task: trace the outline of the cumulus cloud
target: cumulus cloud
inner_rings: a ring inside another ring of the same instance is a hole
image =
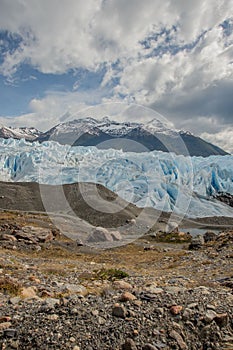
[[[93,93],[87,92],[75,92],[71,93],[63,92],[50,92],[48,91],[45,97],[40,99],[39,98],[35,98],[30,101],[29,106],[30,113],[24,114],[20,116],[15,117],[5,116],[0,117],[0,122],[4,125],[17,127],[24,126],[32,126],[42,131],[45,131],[51,128],[58,123],[67,121],[80,112],[84,110],[86,111],[89,106],[101,103],[102,97],[102,91],[94,91]]]
[[[56,1],[58,0],[1,0],[0,29],[9,31],[19,39],[15,48],[6,50],[0,68],[0,74],[11,79],[23,63],[28,63],[44,74],[59,74],[80,68],[96,72],[105,68],[106,72],[99,90],[86,93],[79,93],[79,81],[75,82],[70,93],[47,93],[44,99],[32,99],[29,108],[33,114],[32,121],[44,126],[44,120],[50,118],[45,125],[50,126],[67,111],[74,111],[81,106],[108,100],[114,101],[123,100],[127,102],[134,102],[151,107],[162,113],[180,128],[185,128],[200,134],[205,130],[217,134],[224,124],[227,129],[232,122],[233,60],[233,39],[232,0],[198,0],[194,2],[182,0],[171,1],[149,0],[88,0],[84,1],[78,0]],[[92,101],[87,97],[93,93]]]
[[[227,17],[231,9],[231,1],[216,0],[212,1],[206,0],[198,0],[193,3],[182,0],[174,1],[147,0],[143,1],[137,0],[113,0],[109,1],[95,0],[82,1],[72,0],[61,2],[54,0],[44,0],[38,1],[34,0],[14,1],[2,0],[0,18],[1,28],[20,35],[22,40],[19,46],[14,52],[6,55],[2,68],[3,74],[11,74],[21,62],[27,61],[45,73],[60,73],[79,66],[89,69],[94,69],[104,62],[113,62],[119,59],[137,57],[142,48],[140,42],[151,34],[160,32],[164,28],[177,27],[175,39],[175,43],[188,43],[193,41],[203,32],[212,28]]]

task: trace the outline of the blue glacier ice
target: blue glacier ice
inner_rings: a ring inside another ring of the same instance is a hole
[[[30,182],[34,181],[45,184],[60,184],[78,182],[89,182],[100,183],[118,194],[123,198],[141,207],[153,207],[160,210],[171,211],[180,214],[186,213],[189,217],[222,216],[233,217],[233,209],[211,198],[218,192],[227,192],[233,195],[233,156],[212,156],[207,158],[178,156],[174,154],[155,151],[148,153],[125,153],[121,151],[112,149],[106,150],[100,150],[94,147],[71,147],[67,145],[61,145],[55,142],[31,143],[24,140],[0,139],[0,181]]]

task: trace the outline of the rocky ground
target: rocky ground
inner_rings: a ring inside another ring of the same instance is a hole
[[[1,213],[0,223],[0,349],[49,349],[96,350],[100,349],[127,350],[179,349],[184,350],[218,350],[233,349],[233,274],[232,263],[233,231],[228,230],[218,235],[209,232],[205,236],[192,239],[189,235],[178,232],[170,235],[148,235],[126,246],[104,251],[82,246],[59,234],[46,216],[27,215],[12,213]]]

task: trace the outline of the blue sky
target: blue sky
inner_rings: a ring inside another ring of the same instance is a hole
[[[67,112],[74,114],[87,106],[120,101],[127,103],[136,103],[153,109],[172,122],[176,128],[189,130],[229,150],[233,150],[232,112],[233,108],[232,96],[233,90],[233,31],[232,0],[198,0],[194,3],[183,0],[172,1],[150,0],[88,0],[84,2],[80,0],[68,0],[63,2],[55,0],[14,0],[0,0],[0,123],[13,126],[30,125],[45,130],[59,122]]]

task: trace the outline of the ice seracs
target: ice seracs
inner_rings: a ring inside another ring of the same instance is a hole
[[[102,184],[128,201],[133,203],[140,207],[152,207],[165,211],[173,211],[179,214],[184,214],[190,217],[217,216],[233,216],[232,208],[214,199],[215,194],[220,192],[233,194],[233,156],[212,156],[207,158],[199,157],[187,157],[175,154],[155,151],[144,153],[123,152],[115,149],[101,150],[94,147],[73,147],[49,141],[43,143],[35,142],[31,143],[24,140],[0,139],[0,176],[2,181],[15,181],[38,182],[46,184],[61,184],[79,182],[89,182]]]

